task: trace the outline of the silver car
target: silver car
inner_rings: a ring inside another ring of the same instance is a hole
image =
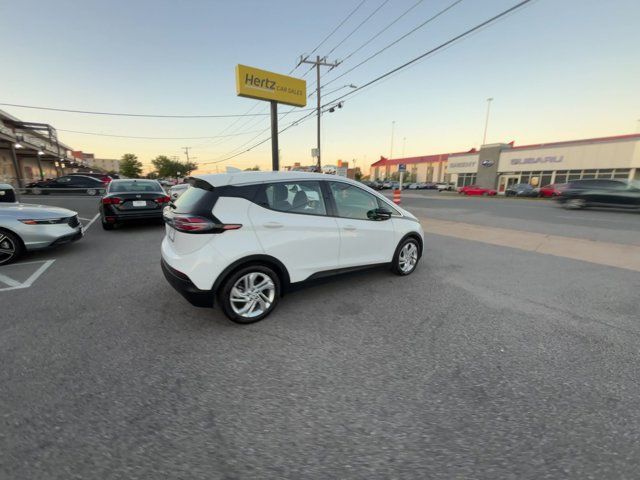
[[[12,186],[7,184],[0,184],[0,266],[16,260],[24,251],[32,251],[72,242],[78,240],[83,237],[83,230],[78,218],[77,212],[62,208],[47,206],[20,203]]]
[[[172,201],[174,201],[178,199],[190,186],[190,184],[186,183],[182,183],[184,184],[178,184],[171,187],[169,191],[169,195]]]

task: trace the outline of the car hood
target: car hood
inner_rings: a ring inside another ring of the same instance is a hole
[[[42,218],[44,219],[70,217],[78,214],[77,212],[63,208],[44,205],[28,204],[21,203],[5,204],[0,204],[0,215],[9,213],[10,214],[20,215],[20,217],[29,218]]]

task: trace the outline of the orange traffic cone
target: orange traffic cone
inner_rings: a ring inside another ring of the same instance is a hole
[[[399,189],[395,189],[393,193],[393,202],[398,205],[401,204],[401,190]]]

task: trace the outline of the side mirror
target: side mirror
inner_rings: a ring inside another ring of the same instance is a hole
[[[392,214],[392,212],[384,208],[377,208],[367,212],[367,215],[369,219],[377,221],[387,220],[391,218]]]

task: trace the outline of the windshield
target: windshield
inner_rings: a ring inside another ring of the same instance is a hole
[[[108,190],[109,193],[129,193],[152,192],[163,192],[163,189],[157,181],[147,180],[128,180],[124,181],[118,180],[120,181],[112,181]]]

